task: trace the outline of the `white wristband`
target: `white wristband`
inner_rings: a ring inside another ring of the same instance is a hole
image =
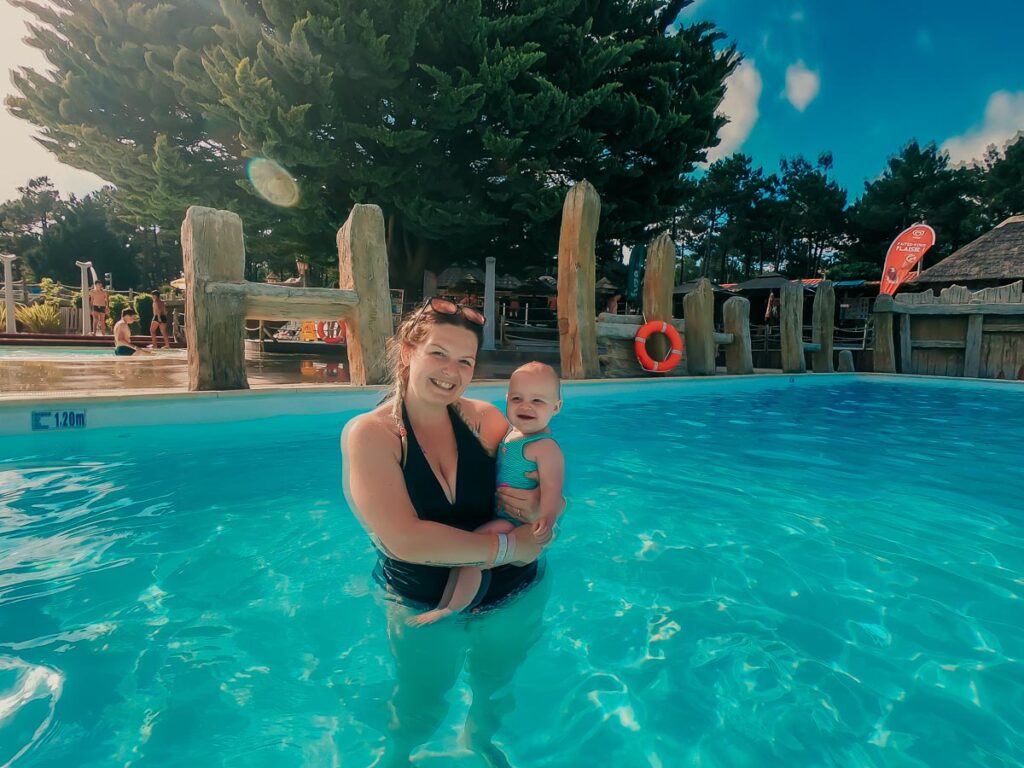
[[[494,562],[495,567],[505,564],[508,551],[508,536],[504,533],[498,533],[498,547]]]

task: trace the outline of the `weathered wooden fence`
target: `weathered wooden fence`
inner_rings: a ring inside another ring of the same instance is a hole
[[[1024,282],[1019,281],[1010,285],[973,292],[962,286],[950,286],[936,296],[933,291],[879,297],[874,306],[875,337],[874,364],[876,372],[920,374],[1024,380]]]
[[[357,204],[337,235],[339,262],[339,289],[307,288],[251,283],[244,280],[245,255],[241,220],[235,213],[194,206],[188,209],[181,231],[186,283],[186,332],[190,390],[224,390],[248,388],[244,356],[244,327],[246,319],[291,320],[336,316],[344,320],[348,329],[347,346],[351,383],[359,385],[379,383],[386,378],[385,341],[393,333],[383,217],[379,206]]]

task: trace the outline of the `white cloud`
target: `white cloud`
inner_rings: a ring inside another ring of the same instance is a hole
[[[762,90],[762,79],[753,60],[744,60],[726,81],[726,93],[717,112],[730,120],[719,132],[720,144],[708,151],[708,163],[736,152],[746,140],[759,117],[758,103]]]
[[[807,68],[804,61],[800,60],[787,68],[785,78],[785,95],[788,100],[798,111],[803,112],[819,93],[820,87],[820,77],[818,73]]]
[[[985,109],[984,120],[982,126],[974,126],[963,134],[949,138],[940,147],[949,153],[951,160],[955,163],[964,163],[968,164],[983,157],[988,146],[994,144],[1000,149],[1018,133],[1024,129],[1024,92],[997,91],[990,96]]]

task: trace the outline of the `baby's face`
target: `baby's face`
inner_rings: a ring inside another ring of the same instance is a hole
[[[536,433],[546,429],[553,416],[560,410],[561,404],[558,393],[558,384],[551,374],[541,371],[519,371],[510,379],[507,397],[507,417],[511,425],[524,434]]]

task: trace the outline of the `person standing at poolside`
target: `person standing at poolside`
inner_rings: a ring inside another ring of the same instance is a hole
[[[379,553],[375,576],[387,598],[388,636],[395,662],[396,684],[391,703],[391,738],[376,765],[407,765],[414,750],[428,739],[447,714],[449,694],[465,665],[474,694],[465,729],[465,742],[493,765],[509,764],[492,740],[504,715],[514,707],[510,680],[540,633],[545,590],[536,562],[545,544],[535,538],[532,524],[507,533],[474,532],[493,517],[496,474],[495,454],[509,424],[494,405],[462,396],[474,373],[485,318],[475,310],[435,297],[400,325],[389,347],[394,384],[390,396],[380,406],[349,421],[342,436],[343,480],[349,507],[368,532]],[[451,568],[468,565],[486,569],[480,606],[503,604],[499,611],[468,617],[465,627],[452,621],[414,629],[405,625],[406,618],[420,609],[440,604]],[[532,523],[539,518],[539,492],[507,487],[498,490],[499,505],[515,519]]]
[[[150,332],[152,347],[156,348],[158,344],[156,332],[159,330],[163,336],[165,349],[171,346],[168,329],[168,318],[166,305],[162,299],[158,290],[151,291],[152,307],[153,316],[150,325]]]
[[[137,319],[137,313],[132,308],[125,308],[122,312],[121,318],[115,325],[113,330],[115,347],[113,352],[117,356],[130,356],[139,351],[145,351],[133,345],[131,338],[131,326]]]
[[[106,318],[108,313],[109,299],[105,286],[102,280],[96,280],[93,285],[88,295],[88,299],[92,321],[92,331],[93,335],[105,335]]]

